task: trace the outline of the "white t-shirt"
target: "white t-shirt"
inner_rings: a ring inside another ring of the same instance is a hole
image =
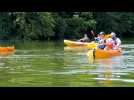
[[[111,39],[113,38],[108,38],[106,41],[106,43],[112,43],[113,45],[113,49],[117,49],[121,44],[121,40],[118,38],[116,38],[116,40]]]
[[[118,38],[116,38],[116,46],[120,46],[121,44],[121,40]]]

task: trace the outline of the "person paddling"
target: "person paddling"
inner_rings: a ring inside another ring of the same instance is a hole
[[[98,44],[99,42],[98,48],[103,49],[105,48],[105,33],[104,32],[100,32],[98,36],[99,36],[98,39]]]
[[[112,40],[113,38],[114,44],[113,49],[117,49],[120,48],[121,42],[121,41],[117,36],[116,38],[116,34],[113,32],[111,32]]]
[[[89,42],[94,41],[95,34],[93,30],[92,29],[89,33],[85,33],[83,38],[77,41],[82,42]]]
[[[107,50],[111,49],[115,50],[119,49],[121,44],[121,40],[118,38],[117,38],[115,33],[113,32],[111,32],[111,38],[108,38],[106,41],[106,46],[105,50]]]

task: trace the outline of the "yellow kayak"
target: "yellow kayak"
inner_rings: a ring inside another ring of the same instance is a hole
[[[64,44],[68,46],[73,48],[76,47],[88,48],[92,48],[90,49],[95,48],[96,48],[98,44],[98,43],[93,42],[87,43],[89,42],[80,42],[68,40],[64,40]]]
[[[105,58],[108,58],[121,55],[122,54],[122,50],[121,49],[117,50],[104,50],[98,49],[96,50],[89,50],[87,54],[88,58],[91,59]]]
[[[68,40],[64,40],[64,45],[68,46],[72,48],[76,47],[89,48],[90,49],[97,48],[98,43],[93,42],[95,41],[88,43],[90,42],[81,42]],[[110,36],[112,35],[109,34],[105,35],[105,37],[106,39],[112,37]]]

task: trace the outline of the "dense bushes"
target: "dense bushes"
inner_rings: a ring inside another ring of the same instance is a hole
[[[91,28],[92,29],[96,30],[97,33],[101,31],[105,31],[107,33],[114,31],[120,36],[134,36],[134,13],[132,12],[0,12],[0,39],[10,39],[29,40],[57,40],[65,38],[79,38],[83,37],[83,33],[89,32]]]

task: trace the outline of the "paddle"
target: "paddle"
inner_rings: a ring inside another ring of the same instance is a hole
[[[89,63],[93,63],[95,59],[95,49],[90,49],[87,53],[87,55]]]

